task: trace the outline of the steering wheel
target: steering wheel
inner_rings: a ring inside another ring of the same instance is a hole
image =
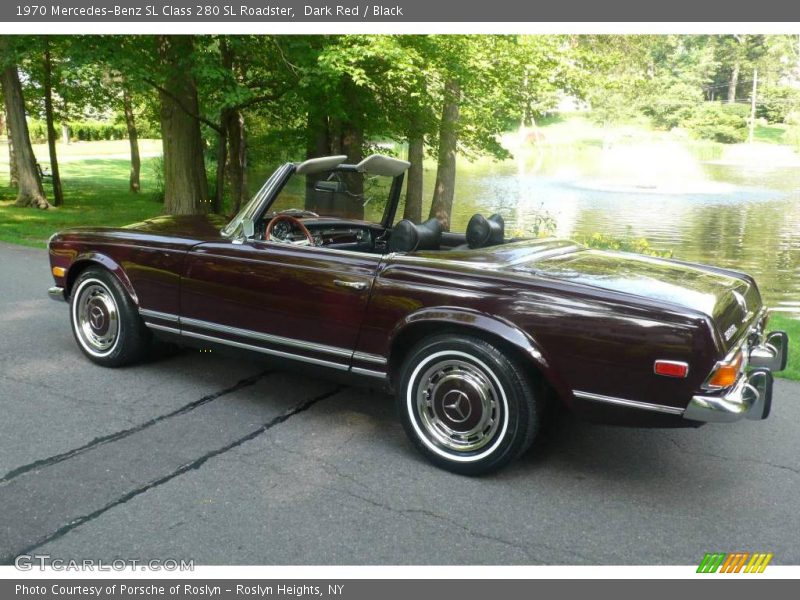
[[[315,245],[313,236],[301,220],[293,216],[286,214],[278,214],[269,221],[265,231],[265,240],[269,241],[271,240],[272,232],[276,224],[282,221],[287,221],[301,231],[307,239],[310,245]]]

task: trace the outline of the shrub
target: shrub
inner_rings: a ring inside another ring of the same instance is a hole
[[[670,258],[674,255],[671,250],[667,251],[660,251],[652,248],[646,238],[635,238],[629,235],[618,237],[602,233],[595,233],[590,236],[583,239],[582,242],[590,248],[603,249],[635,253],[650,256],[666,258]]]
[[[748,133],[748,125],[749,107],[742,104],[726,104],[707,102],[695,108],[682,125],[698,138],[713,140],[724,143],[736,143],[746,141]]]
[[[787,117],[794,111],[800,110],[800,90],[783,86],[766,86],[758,90],[756,112],[757,117],[764,118],[771,123],[782,123],[787,122]]]

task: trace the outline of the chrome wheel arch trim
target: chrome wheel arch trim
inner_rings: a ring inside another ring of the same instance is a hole
[[[678,415],[685,413],[683,408],[662,405],[627,399],[576,390],[572,394],[577,398],[598,402],[612,404],[628,408],[632,408],[667,414]]]

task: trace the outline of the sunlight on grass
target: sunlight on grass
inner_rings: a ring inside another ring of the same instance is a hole
[[[8,186],[8,173],[7,164],[0,167],[0,240],[25,245],[43,247],[54,232],[70,227],[85,226],[119,226],[135,222],[161,214],[163,204],[154,196],[155,188],[153,158],[143,158],[141,174],[142,194],[131,194],[128,190],[129,161],[125,159],[92,158],[67,162],[61,165],[62,183],[65,193],[65,205],[56,209],[43,211],[13,206],[17,192]],[[49,183],[44,183],[48,198],[52,200],[52,189]]]
[[[786,314],[778,313],[773,313],[770,318],[769,325],[769,330],[782,330],[787,332],[789,336],[789,358],[787,367],[785,371],[774,374],[778,377],[793,380],[800,380],[800,362],[795,344],[800,340],[800,319]]]

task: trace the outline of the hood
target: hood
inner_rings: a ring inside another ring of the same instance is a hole
[[[215,239],[220,237],[220,230],[229,222],[228,218],[218,215],[208,214],[210,215],[165,215],[153,218],[137,223],[127,225],[122,229],[132,229],[155,235],[173,236],[187,238],[193,238],[203,240]]]

